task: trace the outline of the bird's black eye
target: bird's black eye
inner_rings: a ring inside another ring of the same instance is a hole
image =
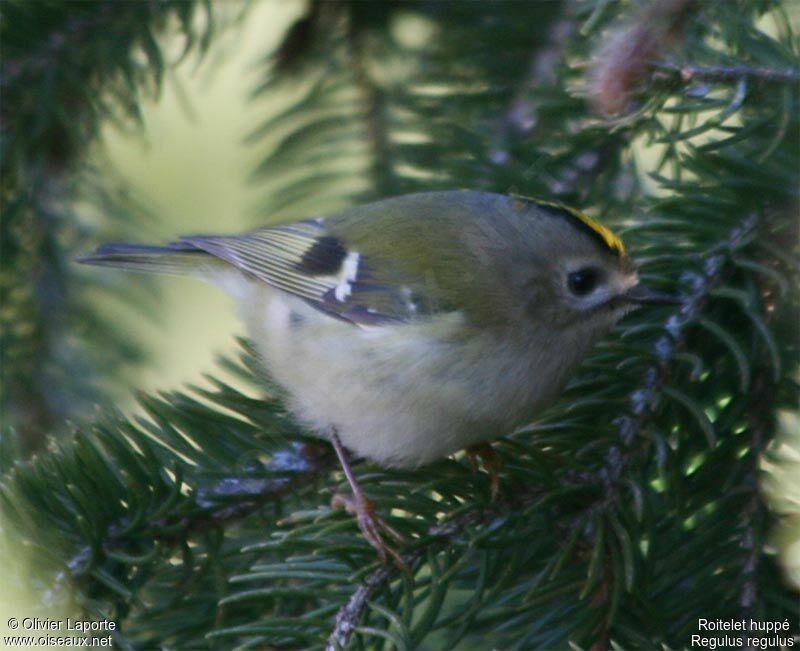
[[[599,274],[595,269],[589,268],[583,268],[568,275],[567,283],[570,291],[577,296],[584,296],[592,292],[597,286],[599,278]]]

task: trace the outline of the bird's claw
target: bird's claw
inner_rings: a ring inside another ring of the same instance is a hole
[[[389,555],[403,571],[410,572],[409,568],[398,551],[386,543],[381,532],[386,532],[398,545],[404,546],[408,544],[408,540],[376,513],[373,503],[364,495],[349,497],[337,492],[332,499],[332,506],[345,508],[348,512],[356,516],[356,520],[361,533],[367,541],[376,551],[381,561],[385,563]]]
[[[492,502],[495,502],[499,495],[500,491],[500,480],[499,473],[502,466],[502,461],[500,457],[491,446],[486,442],[466,447],[465,450],[468,461],[473,472],[478,472],[478,466],[477,459],[480,459],[483,466],[488,473],[490,478],[490,497]]]

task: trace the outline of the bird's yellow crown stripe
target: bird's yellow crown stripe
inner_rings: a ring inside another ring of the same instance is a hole
[[[621,238],[608,228],[598,221],[578,210],[562,203],[554,201],[544,200],[518,195],[513,195],[523,200],[534,203],[541,206],[548,207],[563,211],[569,214],[583,224],[601,238],[601,239],[610,250],[621,256],[626,255],[626,251],[625,246]]]

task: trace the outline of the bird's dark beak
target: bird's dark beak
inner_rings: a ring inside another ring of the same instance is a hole
[[[681,304],[683,300],[679,296],[651,289],[641,284],[637,284],[625,292],[622,296],[626,301],[637,304],[659,304],[672,305]]]

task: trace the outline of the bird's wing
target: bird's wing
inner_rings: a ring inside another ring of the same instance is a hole
[[[270,285],[300,298],[325,313],[361,325],[379,325],[408,321],[431,311],[433,306],[426,280],[401,273],[357,250],[350,249],[342,239],[328,230],[323,219],[312,219],[263,228],[244,234],[231,236],[202,235],[182,237],[180,241],[229,262],[243,272]]]

